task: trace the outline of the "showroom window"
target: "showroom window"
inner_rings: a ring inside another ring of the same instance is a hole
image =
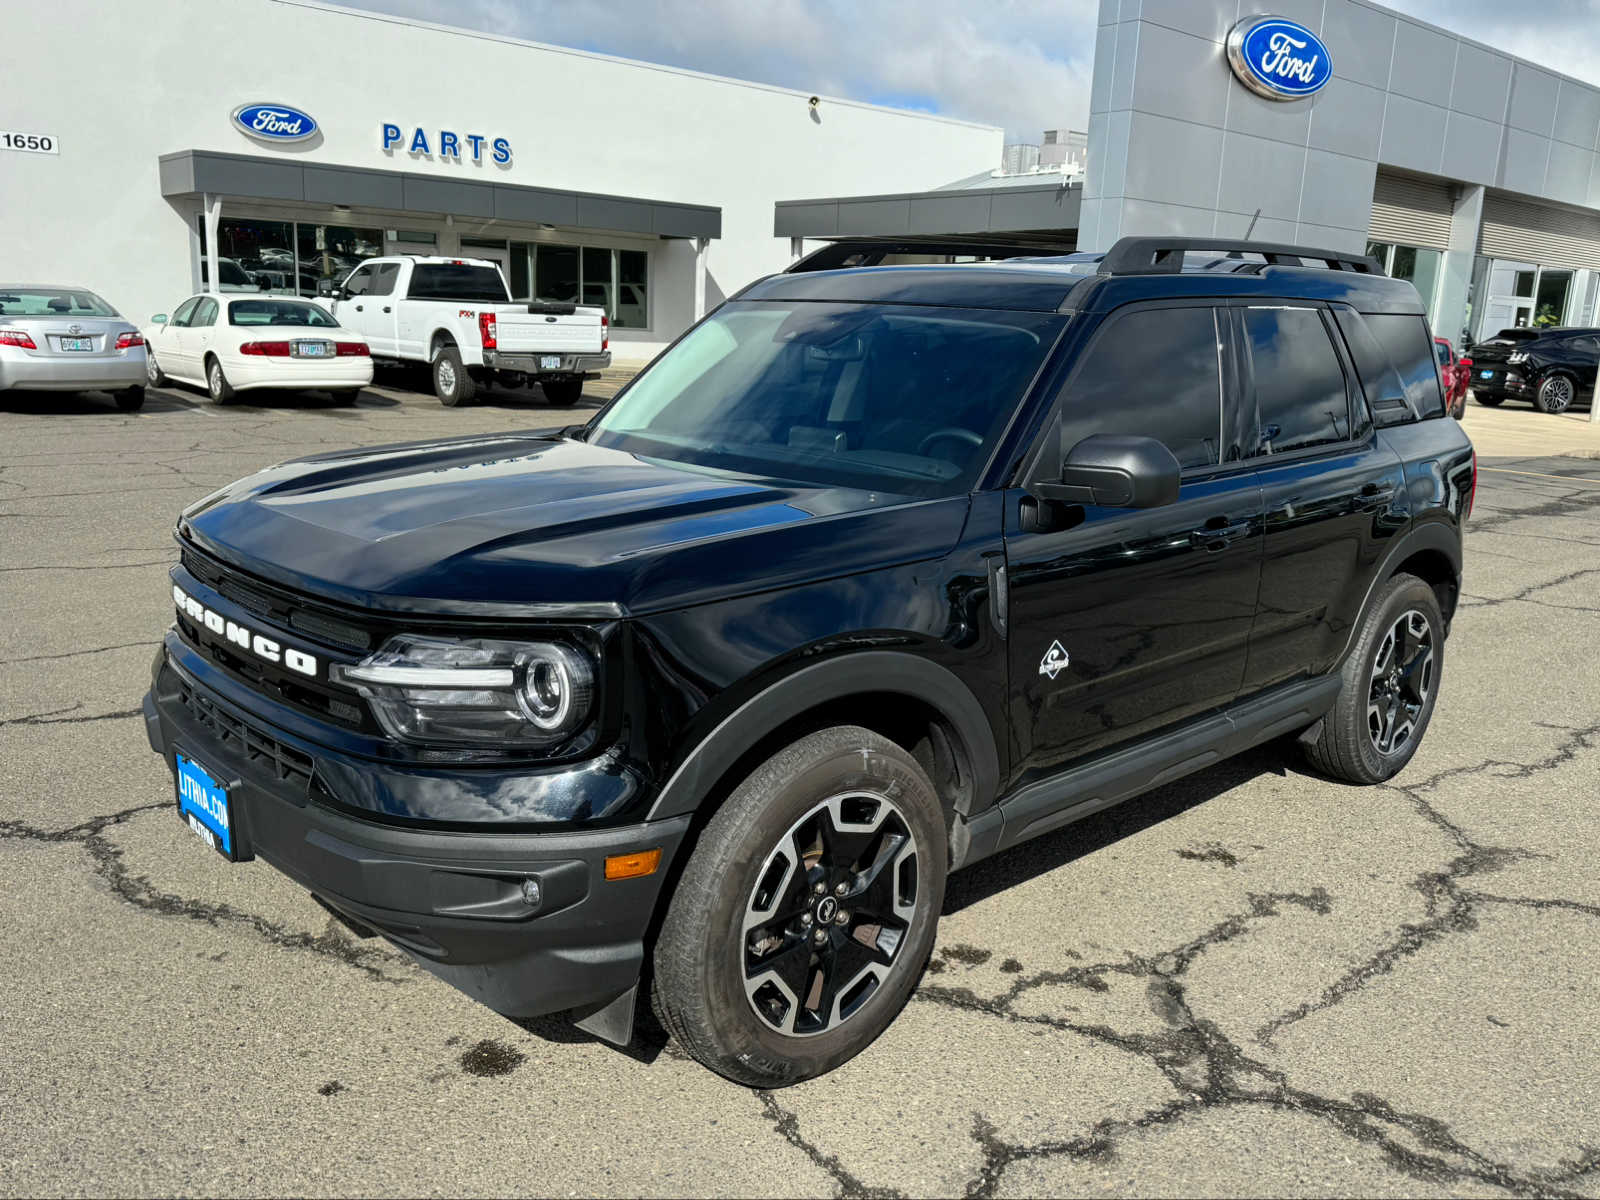
[[[1435,314],[1436,296],[1444,253],[1436,249],[1374,242],[1368,242],[1366,250],[1367,254],[1377,259],[1387,274],[1394,278],[1412,282],[1424,303],[1431,322]]]
[[[511,245],[509,281],[514,297],[580,303],[604,308],[614,328],[642,329],[648,327],[648,251],[601,247],[518,243]]]
[[[317,280],[325,276],[341,278],[364,259],[381,254],[382,230],[366,228],[234,218],[224,218],[218,223],[219,291],[315,296]],[[202,287],[207,287],[209,268],[204,218],[198,220],[200,239],[200,275]]]

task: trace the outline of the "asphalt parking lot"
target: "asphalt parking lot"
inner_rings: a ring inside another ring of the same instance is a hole
[[[1390,787],[1357,790],[1308,775],[1293,752],[1271,745],[953,878],[935,955],[913,1003],[877,1045],[831,1076],[774,1094],[754,1093],[716,1079],[658,1038],[627,1055],[549,1021],[515,1025],[476,1005],[375,941],[357,941],[265,864],[225,865],[175,818],[170,777],[147,746],[138,711],[157,637],[169,622],[172,517],[188,500],[273,461],[335,447],[570,422],[530,392],[493,393],[478,407],[445,411],[427,394],[384,386],[347,409],[300,397],[212,410],[194,392],[152,392],[143,413],[119,415],[106,398],[0,397],[0,1192],[39,1194],[943,1194],[1600,1195],[1600,887],[1593,864],[1600,858],[1600,462],[1564,458],[1485,458],[1468,543],[1467,592],[1448,646],[1441,704],[1420,754]]]

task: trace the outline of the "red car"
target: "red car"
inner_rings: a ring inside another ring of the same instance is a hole
[[[1447,414],[1459,420],[1464,415],[1467,392],[1472,370],[1471,359],[1457,357],[1450,341],[1443,337],[1434,337],[1435,346]]]

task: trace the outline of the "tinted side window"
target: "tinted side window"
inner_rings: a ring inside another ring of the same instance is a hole
[[[393,294],[399,271],[399,263],[385,263],[375,266],[369,294],[375,296],[387,296]]]
[[[1438,374],[1431,352],[1431,343],[1424,319],[1420,316],[1399,314],[1363,314],[1362,319],[1383,347],[1404,384],[1406,397],[1413,410],[1421,417],[1442,416],[1444,409]]]
[[[209,298],[205,298],[200,301],[191,318],[190,323],[192,327],[209,327],[214,324],[218,311],[218,306],[215,301]]]
[[[1222,421],[1217,322],[1211,307],[1150,309],[1112,317],[1095,338],[1066,387],[1062,400],[1061,448],[1067,452],[1084,438],[1098,434],[1149,436],[1166,443],[1184,468],[1217,465]]]
[[[1335,308],[1335,318],[1348,348],[1374,421],[1380,427],[1409,422],[1417,418],[1407,398],[1407,389],[1385,348],[1380,344],[1367,324],[1371,319],[1348,310]]]
[[[343,286],[345,292],[351,296],[358,296],[367,294],[372,284],[372,273],[370,267],[360,267],[351,273],[346,279]]]
[[[1350,438],[1349,402],[1344,372],[1318,310],[1299,308],[1248,308],[1243,315],[1258,408],[1260,436],[1254,455],[1280,454]]]

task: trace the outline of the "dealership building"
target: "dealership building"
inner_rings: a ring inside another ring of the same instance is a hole
[[[9,276],[90,286],[138,320],[171,308],[215,271],[224,289],[314,294],[317,280],[375,254],[413,252],[492,258],[504,267],[513,294],[604,305],[618,362],[646,359],[727,295],[826,239],[880,238],[912,262],[935,240],[1023,241],[1044,251],[1104,248],[1128,233],[1244,237],[1371,253],[1419,288],[1439,333],[1477,338],[1507,325],[1600,323],[1600,90],[1363,0],[1100,0],[1084,179],[1046,172],[996,177],[1005,137],[997,128],[297,0],[132,0],[76,7],[71,22],[37,6],[8,25],[0,113],[0,243]]]

